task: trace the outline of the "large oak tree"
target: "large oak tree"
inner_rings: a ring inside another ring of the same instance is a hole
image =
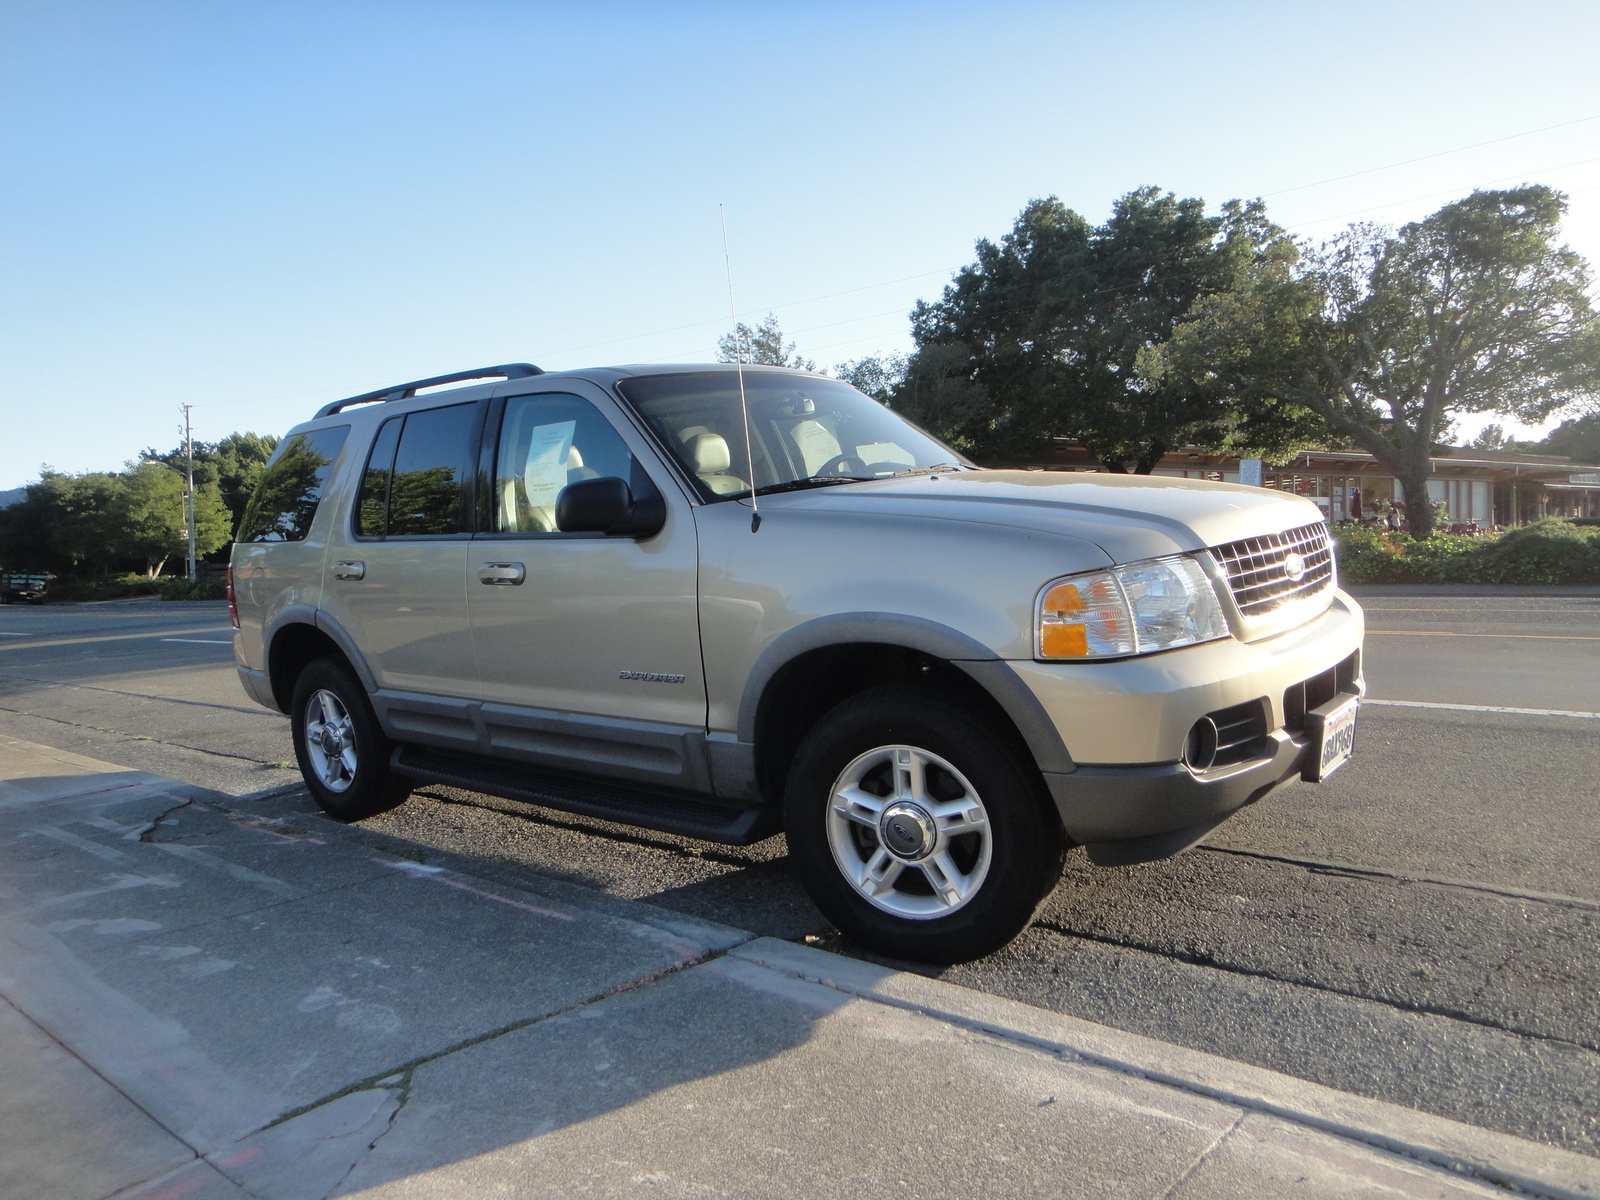
[[[1477,192],[1393,233],[1370,225],[1355,226],[1300,261],[1271,263],[1255,273],[1248,288],[1202,299],[1163,353],[1170,376],[1225,394],[1249,421],[1276,406],[1302,406],[1377,460],[1402,483],[1412,534],[1431,534],[1436,518],[1426,490],[1432,457],[1453,413],[1494,412],[1534,423],[1600,392],[1600,331],[1587,295],[1589,275],[1583,258],[1556,241],[1566,199],[1546,186],[1526,185],[1515,189]]]
[[[1249,427],[1257,444],[1239,445],[1239,427],[1215,381],[1169,371],[1159,352],[1200,299],[1242,287],[1266,264],[1293,259],[1293,243],[1266,219],[1260,203],[1229,202],[1218,215],[1207,215],[1203,201],[1145,187],[1121,197],[1106,222],[1096,226],[1052,197],[1029,203],[1000,242],[979,241],[976,261],[961,271],[936,303],[919,303],[911,316],[917,349],[896,396],[896,406],[982,461],[1017,460],[1042,453],[1058,436],[1076,437],[1108,471],[1148,473],[1170,448],[1191,443],[1251,451],[1279,449],[1305,433],[1302,410],[1283,408],[1284,421],[1257,420]]]

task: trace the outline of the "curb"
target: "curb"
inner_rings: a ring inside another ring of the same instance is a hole
[[[1591,1200],[1600,1195],[1600,1160],[1384,1102],[1343,1092],[1297,1078],[935,980],[771,938],[760,938],[728,951],[728,956],[866,1000],[912,1011],[926,1017],[1263,1114],[1393,1154],[1474,1181],[1548,1200]]]

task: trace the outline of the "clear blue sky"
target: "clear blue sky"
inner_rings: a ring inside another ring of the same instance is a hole
[[[0,489],[34,479],[42,462],[63,470],[114,469],[145,446],[172,447],[180,403],[192,403],[201,439],[239,430],[280,433],[328,399],[423,375],[518,359],[556,368],[611,362],[709,359],[728,319],[717,204],[726,203],[739,308],[756,319],[772,310],[802,351],[824,365],[908,346],[906,313],[917,297],[934,297],[980,236],[1000,236],[1028,199],[1052,193],[1096,220],[1122,192],[1150,183],[1211,202],[1263,194],[1275,219],[1307,237],[1327,236],[1351,220],[1413,220],[1474,187],[1543,181],[1572,194],[1567,241],[1600,266],[1600,118],[1600,50],[1600,7],[1590,2],[1252,4],[1156,3],[679,4],[96,2],[4,0],[0,23]]]

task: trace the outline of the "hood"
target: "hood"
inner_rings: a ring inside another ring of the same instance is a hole
[[[1181,478],[1077,472],[986,470],[877,480],[763,498],[763,507],[791,507],[822,511],[890,513],[1018,528],[1093,541],[1118,562],[1201,549],[1307,525],[1324,519],[1320,508],[1308,500],[1270,489]]]

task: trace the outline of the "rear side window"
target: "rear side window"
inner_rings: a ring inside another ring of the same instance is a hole
[[[440,536],[466,532],[464,497],[479,406],[467,404],[415,412],[384,422],[374,442],[363,477],[357,510],[357,530],[364,537]]]
[[[383,538],[387,528],[389,487],[399,435],[404,418],[399,416],[383,423],[373,444],[363,476],[358,502],[357,529],[362,537]]]
[[[264,470],[261,481],[241,521],[237,537],[239,542],[266,542],[299,541],[307,537],[321,498],[324,485],[349,433],[349,426],[337,426],[292,435],[280,445]]]

